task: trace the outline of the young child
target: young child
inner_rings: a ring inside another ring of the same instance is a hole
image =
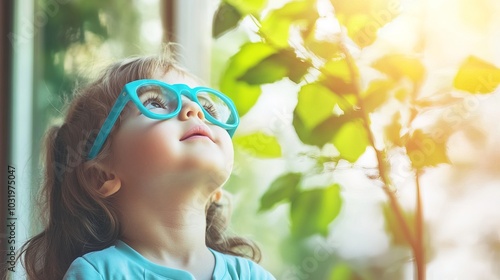
[[[48,130],[45,145],[43,195],[48,216],[44,231],[29,240],[22,249],[23,261],[29,279],[235,279],[275,279],[272,275],[256,263],[260,258],[260,251],[254,243],[243,238],[225,236],[226,223],[222,187],[230,174],[233,162],[233,149],[231,138],[239,123],[239,118],[231,100],[215,90],[199,86],[200,81],[175,64],[170,50],[163,55],[130,59],[110,66],[101,77],[77,92],[69,106],[63,124]]]

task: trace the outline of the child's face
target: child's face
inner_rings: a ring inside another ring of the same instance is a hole
[[[231,138],[226,130],[205,120],[203,113],[198,105],[182,95],[183,101],[182,109],[178,116],[167,120],[154,120],[143,115],[130,103],[119,128],[112,139],[111,169],[121,180],[122,186],[119,192],[122,199],[130,199],[137,200],[142,198],[151,203],[155,200],[167,202],[165,199],[179,198],[184,195],[195,194],[202,198],[207,197],[222,186],[229,176],[232,169],[233,159],[233,148]],[[199,86],[195,80],[187,76],[172,71],[157,79],[171,84],[184,83],[191,87]]]

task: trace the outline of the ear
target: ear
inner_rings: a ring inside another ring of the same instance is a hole
[[[221,198],[222,200],[222,196],[223,194],[222,189],[218,188],[220,189],[218,189],[213,193],[212,198],[212,202],[216,202],[216,203],[220,202]]]
[[[113,174],[111,174],[112,179],[109,179],[105,181],[99,189],[98,191],[105,197],[111,196],[112,195],[116,193],[121,187],[121,182],[120,178]]]

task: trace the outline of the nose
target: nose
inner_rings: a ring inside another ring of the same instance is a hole
[[[178,118],[181,120],[186,120],[192,117],[197,117],[201,120],[205,120],[204,114],[199,104],[183,96],[182,99],[182,107],[180,112],[179,113]]]

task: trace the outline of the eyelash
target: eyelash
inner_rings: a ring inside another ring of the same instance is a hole
[[[217,116],[217,111],[214,105],[212,104],[205,104],[207,105],[203,105],[204,109],[213,117],[216,118]]]
[[[162,107],[163,108],[167,108],[167,105],[165,101],[156,94],[154,93],[147,93],[145,100],[143,103],[143,104],[146,108],[149,104],[154,103],[160,104]]]
[[[148,92],[144,94],[145,96],[145,100],[143,104],[146,108],[149,104],[156,103],[162,106],[161,107],[161,108],[166,109],[168,105],[157,93],[152,92]],[[202,106],[206,112],[212,116],[212,117],[216,118],[218,117],[218,113],[215,106],[213,104],[209,103],[207,104],[203,104]]]

